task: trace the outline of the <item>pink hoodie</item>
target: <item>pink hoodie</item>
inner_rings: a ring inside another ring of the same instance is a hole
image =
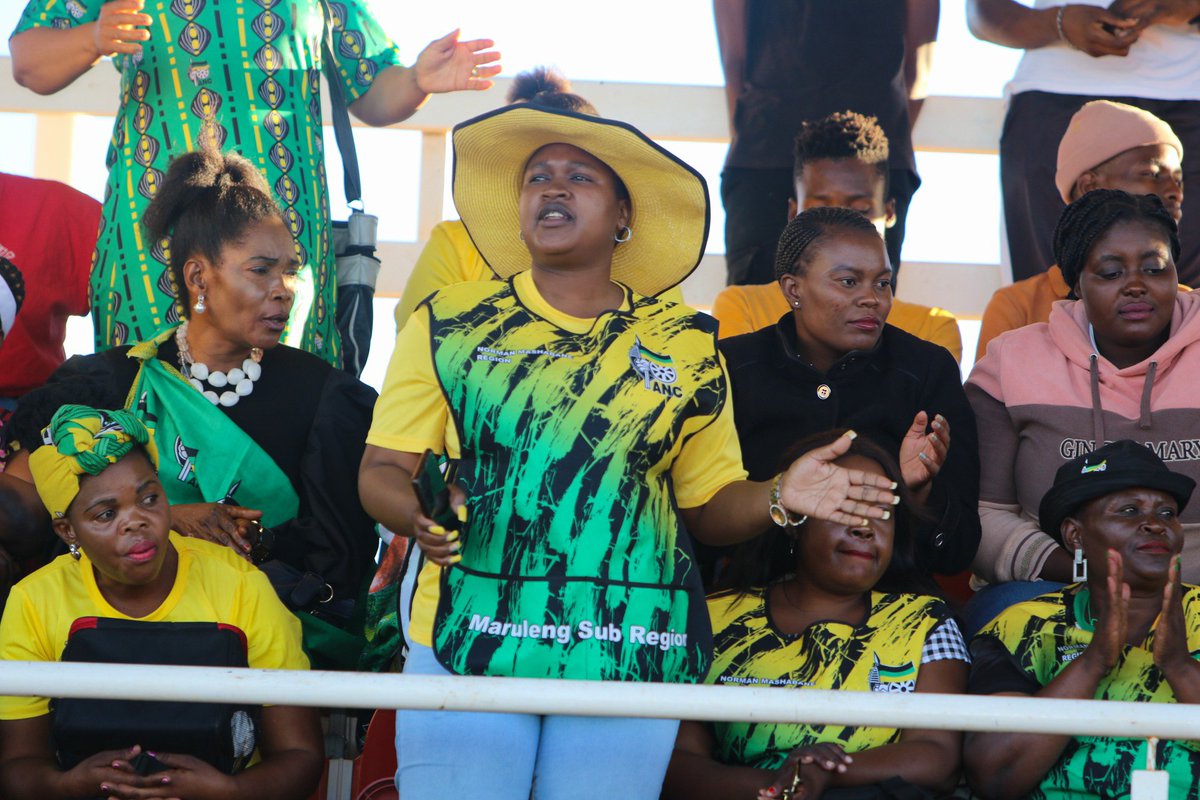
[[[988,582],[1034,579],[1058,542],[1037,528],[1037,510],[1042,497],[1052,484],[1055,472],[1064,462],[1094,448],[1096,443],[1128,438],[1151,447],[1172,469],[1200,481],[1200,345],[1200,293],[1178,294],[1167,340],[1149,359],[1121,370],[1094,351],[1082,302],[1056,301],[1048,321],[1007,332],[990,343],[986,356],[977,363],[965,388],[978,422],[981,467],[980,508],[982,539],[972,570]],[[1200,497],[1181,515],[1186,535],[1183,553],[1183,579],[1190,583],[1200,582]]]

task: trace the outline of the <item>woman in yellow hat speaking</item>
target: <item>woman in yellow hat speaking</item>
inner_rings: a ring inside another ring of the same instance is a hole
[[[657,296],[691,274],[703,253],[708,227],[708,189],[698,173],[625,122],[518,104],[467,121],[454,129],[454,197],[460,215],[480,254],[504,281],[463,284],[440,290],[419,307],[397,340],[359,476],[364,508],[394,532],[415,537],[426,560],[412,607],[407,673],[696,683],[710,664],[711,634],[689,534],[704,543],[725,544],[753,538],[774,523],[787,526],[806,514],[848,522],[890,515],[891,481],[833,465],[850,438],[806,454],[773,481],[746,482],[712,318]],[[397,722],[400,794],[406,798],[469,796],[526,798],[589,797],[656,798],[671,752],[678,723],[660,720],[400,711]],[[410,484],[424,450],[444,455],[457,471],[450,514],[437,524],[424,513]]]

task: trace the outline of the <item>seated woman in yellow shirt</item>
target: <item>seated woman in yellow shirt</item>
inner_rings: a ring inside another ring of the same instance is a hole
[[[796,198],[789,201],[789,221],[801,210],[824,206],[836,206],[854,209],[866,215],[882,234],[895,222],[894,201],[888,198],[888,140],[875,119],[848,111],[834,114],[816,122],[806,123],[796,138],[794,182]],[[774,324],[791,309],[777,282],[763,285],[731,286],[717,294],[711,312],[720,322],[719,336],[723,338],[752,332]],[[944,347],[960,362],[962,352],[961,336],[955,318],[949,311],[894,299],[888,323],[917,337]]]
[[[212,623],[212,628],[236,629],[248,667],[307,670],[308,662],[301,649],[299,622],[282,605],[264,574],[226,547],[170,532],[170,509],[156,473],[157,451],[146,427],[134,413],[70,405],[60,408],[45,431],[46,444],[31,453],[29,462],[37,490],[70,552],[15,585],[0,620],[0,660],[58,662],[83,628],[131,631],[140,622],[141,642],[170,630],[162,623]],[[251,765],[230,774],[189,753],[164,753],[155,742],[174,733],[165,726],[131,732],[125,740],[106,732],[103,752],[78,752],[65,764],[63,705],[53,707],[50,698],[0,696],[0,795],[11,800],[49,800],[104,796],[168,796],[186,800],[208,797],[303,798],[315,787],[322,767],[322,738],[316,710],[278,705],[262,709],[256,737],[233,734],[235,756]],[[131,663],[168,663],[142,653],[130,653]],[[147,756],[157,760],[158,772],[141,774]],[[186,741],[206,741],[202,730]]]
[[[898,694],[963,692],[967,679],[968,649],[946,602],[916,591],[921,584],[914,555],[912,495],[902,488],[895,518],[848,526],[812,519],[787,530],[777,529],[737,548],[721,589],[707,599],[714,632],[714,660],[705,682],[725,686],[771,687],[771,691],[835,690]],[[926,798],[953,789],[959,770],[963,735],[950,731],[808,724],[684,721],[681,725],[664,788],[665,800],[835,797],[853,786],[853,798]],[[903,486],[902,470],[888,452],[861,435],[837,464],[887,476]],[[833,441],[841,431],[823,431],[795,445],[796,452]]]

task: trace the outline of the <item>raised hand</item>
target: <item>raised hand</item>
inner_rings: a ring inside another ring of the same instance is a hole
[[[499,52],[487,49],[495,45],[491,39],[480,39],[459,42],[458,38],[461,31],[457,29],[430,43],[419,55],[413,67],[418,89],[427,94],[440,93],[462,90],[482,90],[491,88],[493,81],[489,79],[501,71]]]
[[[98,56],[114,56],[120,54],[136,55],[142,53],[142,45],[138,43],[150,40],[150,32],[145,28],[153,23],[149,14],[141,13],[145,0],[113,0],[101,6],[98,18],[93,27],[93,42]]]
[[[840,524],[851,525],[861,524],[867,518],[887,519],[899,498],[891,492],[897,485],[884,476],[838,466],[833,462],[847,452],[855,435],[853,431],[848,432],[829,445],[811,450],[793,462],[784,474],[780,484],[780,496],[783,506],[794,513],[832,521]]]
[[[901,443],[899,454],[900,465],[905,484],[913,493],[921,493],[938,473],[945,462],[950,444],[950,427],[948,422],[939,414],[934,417],[930,426],[927,412],[919,411],[914,418],[913,422]]]

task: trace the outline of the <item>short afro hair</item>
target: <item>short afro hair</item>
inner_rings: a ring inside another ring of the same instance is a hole
[[[795,138],[794,147],[794,181],[801,181],[804,166],[811,161],[852,159],[875,167],[884,180],[884,196],[888,198],[889,156],[890,152],[888,139],[876,117],[848,110],[834,113],[818,120],[804,122]]]

